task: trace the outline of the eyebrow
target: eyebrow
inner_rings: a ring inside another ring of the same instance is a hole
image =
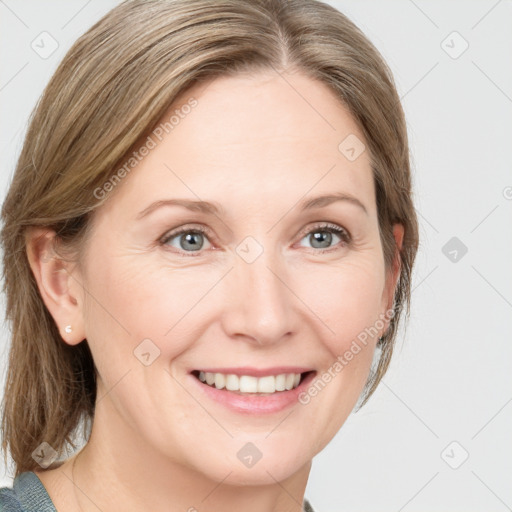
[[[184,199],[167,199],[163,200],[159,200],[151,204],[137,215],[136,219],[138,220],[148,215],[155,210],[163,206],[181,206],[192,211],[208,214],[217,214],[222,213],[223,210],[221,206],[215,203],[204,201],[199,201]]]
[[[334,194],[325,195],[307,199],[299,203],[299,210],[306,210],[324,207],[338,201],[345,201],[356,206],[360,207],[368,216],[368,211],[364,204],[360,200],[354,196],[350,194],[346,193],[332,193]]]
[[[214,215],[222,215],[224,212],[223,208],[217,203],[205,201],[200,201],[185,199],[166,199],[159,200],[151,204],[139,213],[136,218],[138,220],[148,215],[155,210],[163,206],[181,206],[191,211]],[[368,211],[363,203],[354,196],[346,193],[333,193],[335,194],[324,195],[311,198],[301,201],[298,205],[299,210],[302,211],[325,207],[337,201],[344,201],[359,207],[368,215]]]

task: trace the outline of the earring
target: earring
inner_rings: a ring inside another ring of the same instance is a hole
[[[72,329],[71,325],[67,325],[65,328],[65,332],[67,333],[71,333]]]

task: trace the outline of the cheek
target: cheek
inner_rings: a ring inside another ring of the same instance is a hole
[[[135,258],[128,264],[97,265],[93,281],[88,284],[91,298],[88,302],[88,316],[86,320],[88,338],[92,344],[96,344],[98,357],[102,360],[118,366],[132,366],[134,362],[140,364],[134,357],[134,351],[145,340],[150,340],[157,348],[152,347],[151,343],[145,342],[150,349],[162,355],[162,359],[169,361],[188,349],[191,341],[197,338],[202,319],[198,315],[204,316],[209,310],[208,302],[212,297],[207,294],[219,280],[221,273],[192,267],[188,269],[162,268],[161,264],[152,264],[149,260],[142,262]],[[111,262],[117,263],[114,257]]]
[[[384,288],[384,273],[381,269],[378,261],[361,259],[356,262],[355,257],[353,262],[347,260],[335,267],[325,268],[320,268],[308,273],[303,273],[302,277],[297,279],[297,294],[314,314],[318,318],[319,333],[323,333],[322,338],[334,357],[345,351],[354,339],[365,337],[364,333],[373,333],[376,337],[374,327],[380,325],[382,296]]]
[[[381,331],[383,314],[381,303],[385,275],[381,271],[377,260],[360,261],[350,264],[346,261],[335,270],[317,271],[301,281],[301,296],[318,318],[318,333],[322,333],[321,340],[326,356],[316,378],[301,398],[303,404],[313,410],[318,426],[318,431],[323,433],[316,437],[315,452],[321,451],[346,421],[357,401],[368,378],[378,336]]]

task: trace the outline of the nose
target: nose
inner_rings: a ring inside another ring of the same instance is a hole
[[[261,345],[271,345],[281,342],[291,335],[295,330],[298,317],[294,310],[297,302],[289,282],[290,277],[282,261],[270,254],[270,250],[264,252],[252,262],[247,261],[241,257],[236,258],[233,270],[228,275],[226,281],[226,288],[227,303],[223,311],[223,327],[226,333],[232,338],[243,339],[251,343]]]

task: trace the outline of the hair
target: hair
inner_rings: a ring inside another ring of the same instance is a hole
[[[411,274],[418,246],[418,224],[412,197],[408,139],[405,118],[392,74],[379,52],[356,25],[335,8],[315,0],[127,0],[110,11],[72,45],[46,87],[32,113],[21,153],[2,210],[3,279],[6,298],[6,316],[11,328],[11,343],[2,412],[2,450],[10,453],[15,466],[15,475],[40,468],[31,453],[44,441],[61,453],[70,446],[79,426],[94,417],[96,394],[96,375],[93,359],[86,339],[74,347],[63,342],[56,323],[45,306],[27,258],[26,233],[32,225],[56,231],[56,241],[81,264],[81,250],[90,235],[92,213],[108,199],[93,193],[109,180],[140,138],[156,125],[178,95],[200,81],[247,72],[296,70],[327,85],[356,121],[366,140],[375,185],[380,235],[386,271],[399,262],[400,270],[389,328],[378,344],[381,355],[376,371],[371,371],[364,388],[361,406],[365,404],[388,369],[402,312],[410,313]],[[404,225],[403,244],[398,254],[392,231],[395,222]]]

